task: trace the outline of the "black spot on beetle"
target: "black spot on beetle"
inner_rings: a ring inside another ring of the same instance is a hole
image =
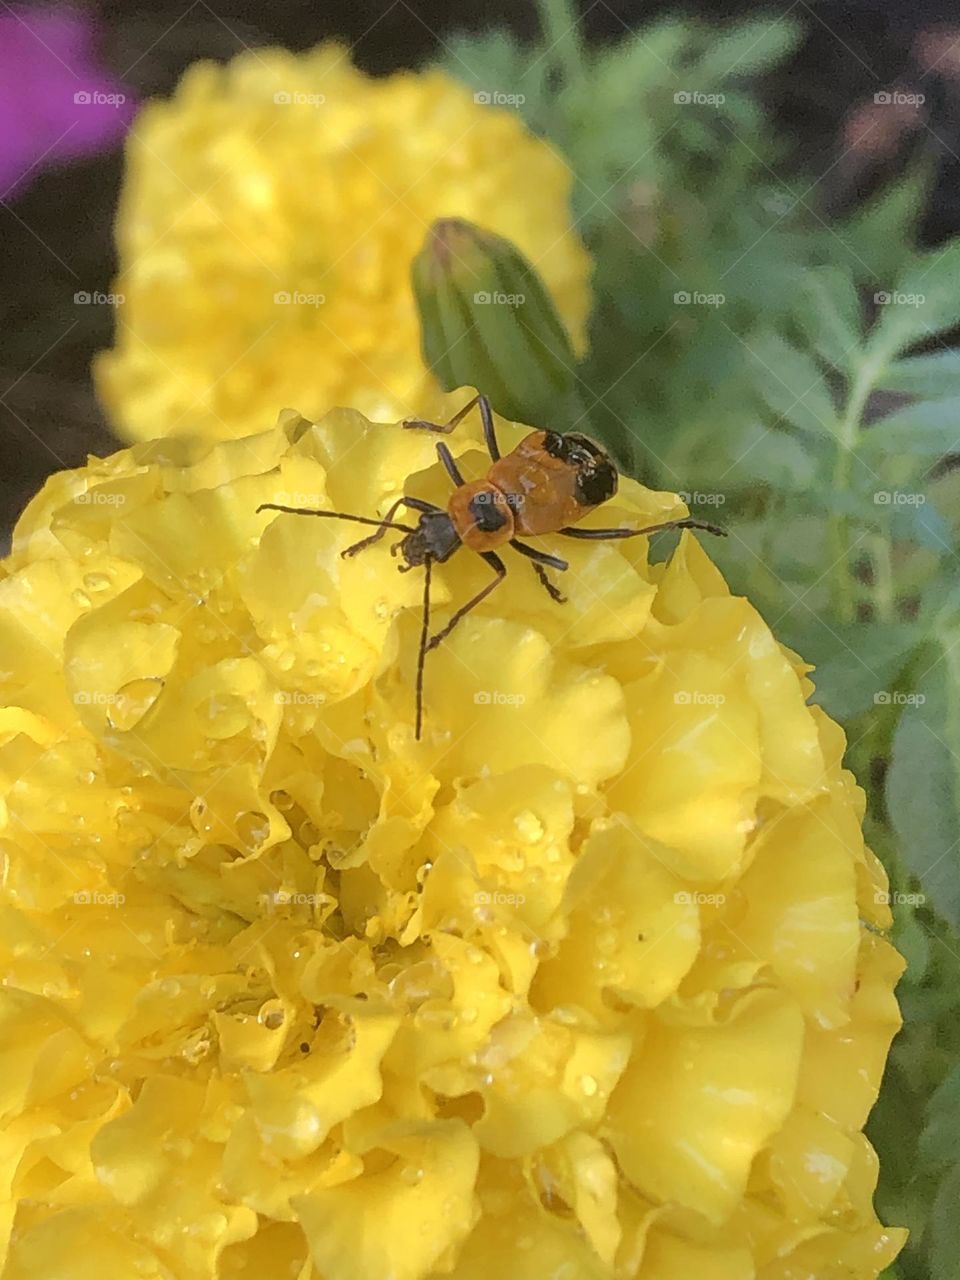
[[[613,497],[618,488],[618,474],[610,459],[603,459],[584,467],[578,471],[575,487],[575,498],[580,506],[598,506]]]
[[[502,509],[505,504],[494,500],[498,496],[491,493],[481,492],[471,499],[468,505],[470,513],[477,528],[485,533],[495,533],[508,524],[508,514]]]

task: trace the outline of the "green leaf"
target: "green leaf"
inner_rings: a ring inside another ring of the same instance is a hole
[[[960,448],[960,396],[944,399],[918,402],[907,406],[882,419],[864,432],[857,453],[868,466],[879,469],[885,458],[892,456],[911,455],[929,460],[939,458]]]
[[[807,434],[818,436],[833,436],[836,423],[836,410],[820,368],[812,358],[775,333],[751,334],[745,342],[751,356],[750,371],[760,395],[774,413]]]
[[[913,905],[909,903],[894,905],[894,924],[892,936],[893,943],[907,962],[907,967],[903,981],[916,987],[923,979],[929,966],[931,947],[930,938]]]
[[[833,624],[827,631],[826,626],[818,632],[815,651],[804,655],[817,661],[813,677],[817,690],[816,701],[833,716],[842,721],[885,704],[893,695],[900,673],[909,660],[920,636],[919,627],[909,624]]]
[[[856,287],[848,271],[838,267],[826,266],[807,273],[802,283],[798,312],[798,319],[808,339],[819,355],[835,368],[843,370],[849,369],[862,344],[861,306]]]
[[[894,735],[891,760],[886,782],[886,805],[900,844],[902,860],[918,879],[934,907],[955,929],[960,923],[960,673],[956,651],[944,644],[931,660],[933,664],[920,676],[912,696],[918,700],[913,705],[906,705]]]
[[[913,344],[960,323],[960,237],[943,247],[916,256],[908,264],[893,288],[883,284],[875,291],[874,299],[880,306],[880,314],[867,342],[868,354],[878,359],[888,359]]]
[[[780,62],[796,47],[800,33],[799,25],[783,21],[772,22],[759,19],[741,23],[728,33],[712,41],[710,49],[695,68],[706,84],[729,77],[751,75],[766,70]]]
[[[957,1138],[960,1133],[960,1066],[956,1066],[931,1096],[927,1105],[927,1117],[925,1127],[919,1138],[919,1154],[925,1163],[941,1167],[955,1163],[957,1159]]]
[[[885,370],[877,385],[885,389],[900,392],[925,400],[941,397],[960,397],[960,351],[953,349],[945,349],[931,353],[905,358],[894,363]]]
[[[932,1207],[930,1218],[930,1257],[933,1280],[956,1280],[960,1275],[960,1214],[957,1209],[960,1202],[960,1165],[956,1165],[942,1181]]]

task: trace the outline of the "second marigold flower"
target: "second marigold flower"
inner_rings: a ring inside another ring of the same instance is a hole
[[[171,434],[226,438],[268,428],[284,403],[316,416],[332,404],[348,404],[379,419],[435,411],[438,385],[423,366],[410,271],[428,228],[439,217],[468,218],[513,241],[540,271],[577,346],[582,347],[587,310],[589,261],[570,220],[570,172],[548,145],[528,134],[516,114],[475,100],[469,91],[438,71],[372,80],[352,67],[345,49],[323,46],[302,56],[272,49],[242,56],[226,67],[199,63],[187,73],[174,99],[145,107],[127,149],[127,173],[117,227],[120,271],[114,290],[122,296],[115,349],[100,356],[96,369],[98,389],[117,431],[131,440]]]

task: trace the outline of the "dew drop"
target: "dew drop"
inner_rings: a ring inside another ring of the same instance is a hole
[[[583,1075],[579,1080],[580,1088],[587,1097],[591,1097],[595,1096],[598,1090],[598,1084],[595,1078],[589,1075]]]
[[[520,838],[529,843],[534,844],[540,841],[545,833],[544,825],[540,818],[531,810],[525,810],[515,815],[514,826]]]
[[[236,823],[236,832],[243,845],[248,848],[255,849],[262,845],[269,835],[270,831],[270,822],[268,816],[259,811],[248,811],[237,816]]]
[[[269,1030],[276,1030],[283,1025],[285,1018],[285,1011],[282,1005],[274,1001],[269,1001],[262,1006],[258,1015],[258,1021]]]
[[[107,575],[103,573],[92,572],[84,575],[83,580],[83,584],[90,592],[97,592],[108,589],[111,585],[111,578]]]
[[[82,608],[89,608],[92,602],[89,596],[78,588],[72,592],[72,598],[74,602]]]
[[[164,688],[164,681],[158,677],[137,679],[128,682],[117,691],[115,702],[109,707],[107,718],[109,725],[116,730],[123,732],[133,729],[144,717],[156,702]]]

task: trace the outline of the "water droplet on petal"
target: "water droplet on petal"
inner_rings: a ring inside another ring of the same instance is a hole
[[[268,838],[270,831],[270,822],[268,816],[256,810],[239,814],[235,823],[237,835],[244,846],[251,849],[256,849]]]
[[[130,680],[118,690],[114,701],[108,709],[107,718],[109,725],[118,731],[125,732],[134,728],[154,705],[164,688],[164,681],[158,677]]]
[[[525,810],[515,815],[514,826],[519,836],[525,841],[532,844],[539,842],[543,838],[545,831],[544,824],[538,816],[531,810]]]

